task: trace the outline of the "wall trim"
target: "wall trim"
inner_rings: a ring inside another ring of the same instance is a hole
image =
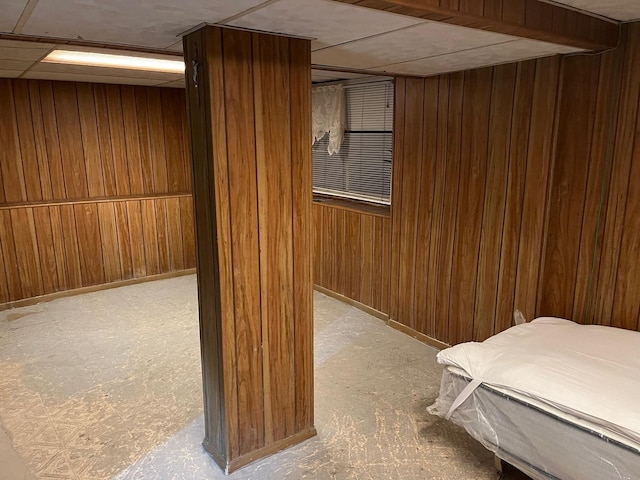
[[[236,458],[227,462],[220,462],[221,459],[214,457],[214,459],[225,472],[225,474],[229,474],[249,464],[286,449],[305,441],[317,435],[316,428],[311,426],[286,438],[276,441],[259,449]]]
[[[388,314],[379,311],[375,309],[357,301],[338,293],[316,284],[315,284],[313,288],[319,292],[353,306],[377,318],[387,322],[389,318]]]
[[[174,193],[167,193],[148,195],[131,195],[125,196],[103,197],[87,198],[64,200],[51,200],[32,202],[21,202],[5,203],[0,205],[0,210],[6,209],[27,208],[46,207],[64,205],[89,204],[94,203],[107,203],[140,200],[150,200],[191,197],[193,195],[189,192],[178,192]]]
[[[16,308],[35,305],[43,302],[47,302],[55,299],[67,297],[125,286],[143,283],[156,280],[160,280],[182,276],[196,273],[196,268],[191,268],[147,276],[117,281],[108,283],[83,287],[61,291],[14,301],[0,304],[0,311]]]
[[[439,350],[442,350],[450,347],[450,345],[428,336],[390,318],[387,323],[391,327],[416,339],[419,341]]]
[[[316,284],[313,288],[319,292],[353,306],[371,315],[384,321],[388,326],[438,350],[443,350],[452,346],[415,330],[397,321],[390,319],[388,314],[383,313],[357,301],[338,293]]]

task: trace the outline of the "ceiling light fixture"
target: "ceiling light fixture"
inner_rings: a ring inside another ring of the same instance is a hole
[[[185,67],[183,60],[169,60],[153,58],[99,53],[78,51],[58,50],[54,50],[45,57],[41,62],[75,65],[103,67],[147,71],[173,73],[184,73]]]

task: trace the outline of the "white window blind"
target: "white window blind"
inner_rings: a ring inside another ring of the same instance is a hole
[[[342,146],[339,152],[332,155],[328,154],[328,135],[313,145],[313,172],[314,192],[386,204],[390,204],[393,137],[393,83],[389,81],[345,86],[346,97],[347,125]]]

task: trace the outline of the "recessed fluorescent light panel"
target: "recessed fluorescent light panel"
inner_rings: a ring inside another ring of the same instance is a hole
[[[168,60],[144,57],[130,56],[78,51],[58,50],[54,50],[41,61],[41,62],[75,65],[102,67],[158,72],[175,73],[184,73],[185,67],[183,60]]]

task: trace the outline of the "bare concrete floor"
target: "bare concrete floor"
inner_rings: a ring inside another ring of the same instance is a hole
[[[323,294],[315,293],[315,376],[317,437],[226,477],[202,450],[202,404],[195,276],[187,276],[71,297],[0,313],[0,480],[49,479],[243,479],[496,479],[492,455],[459,428],[424,411],[437,395],[441,370],[435,362],[436,351],[386,326],[383,322]],[[516,473],[504,478],[525,478]]]

